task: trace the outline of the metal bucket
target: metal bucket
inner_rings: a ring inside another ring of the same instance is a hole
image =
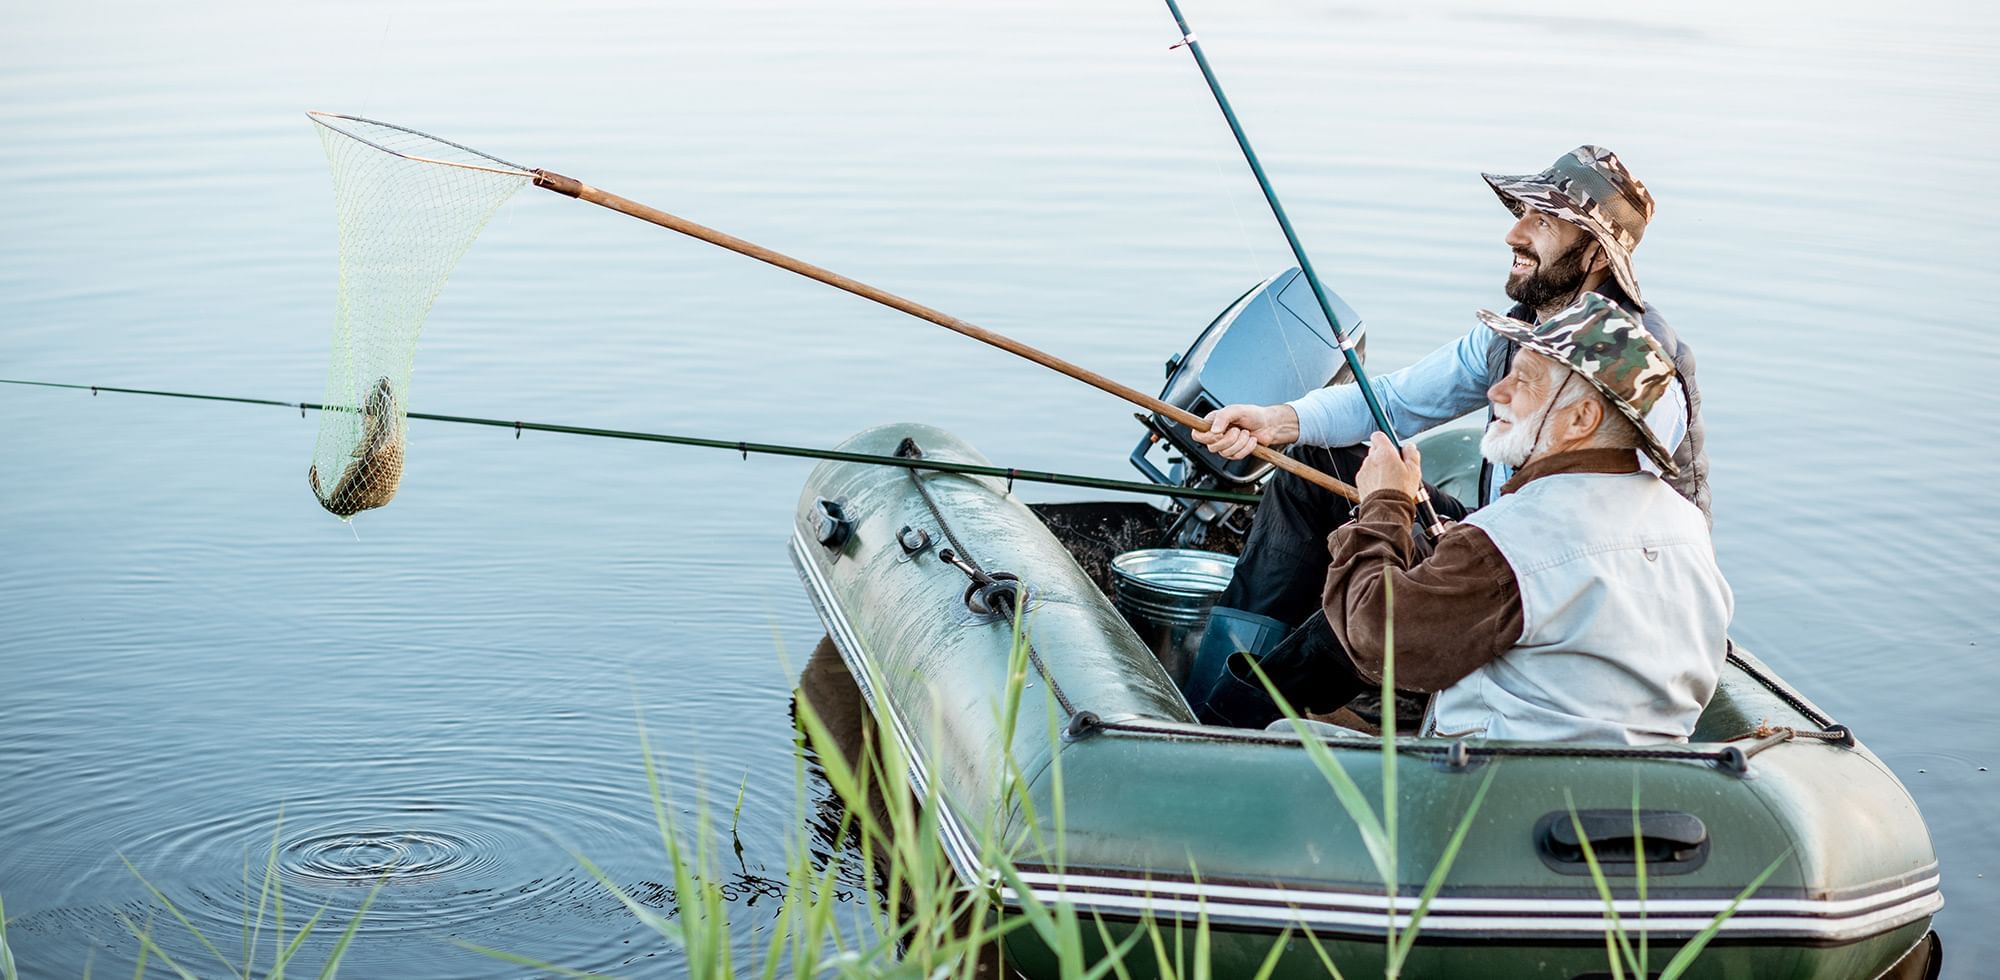
[[[1233,575],[1235,556],[1198,550],[1161,548],[1136,550],[1117,555],[1111,562],[1115,605],[1159,659],[1178,685],[1184,682],[1198,650],[1212,606]]]

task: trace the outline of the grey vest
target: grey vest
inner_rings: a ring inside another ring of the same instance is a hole
[[[1647,304],[1643,312],[1643,325],[1671,358],[1684,391],[1687,404],[1687,432],[1673,455],[1680,474],[1666,481],[1682,496],[1699,507],[1705,518],[1712,522],[1708,459],[1704,447],[1705,437],[1699,385],[1696,377],[1694,352],[1677,334],[1653,304]],[[1496,381],[1509,372],[1519,345],[1495,334],[1487,355],[1488,376]],[[1481,460],[1478,504],[1488,499],[1493,473],[1492,463]],[[1614,282],[1607,282],[1597,291],[1629,309],[1633,306]],[[1518,305],[1507,315],[1532,322],[1536,317],[1533,311]]]

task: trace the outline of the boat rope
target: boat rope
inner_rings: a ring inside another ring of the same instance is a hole
[[[1852,733],[1846,726],[1839,724],[1745,658],[1739,655],[1731,642],[1727,654],[1727,660],[1766,689],[1770,693],[1821,728],[1821,735],[1832,736],[1831,741],[1852,740]]]
[[[938,550],[937,558],[966,574],[974,585],[967,598],[981,597],[995,611],[1014,622],[1018,612],[1017,603],[1027,603],[1029,594],[1027,584],[1009,572],[988,573],[959,539],[926,486],[915,466],[904,471],[951,548]],[[1030,662],[1045,682],[1067,721],[1079,717],[1079,713],[1053,676],[1032,640],[1023,632],[1021,639]],[[913,460],[925,459],[923,451],[913,438],[905,437],[895,451],[897,457]]]
[[[411,419],[511,429],[517,439],[524,430],[722,449],[748,456],[754,454],[851,462],[1003,478],[1018,481],[1234,503],[1255,503],[1261,498],[1256,494],[1192,487],[1170,487],[1150,483],[951,461],[902,458],[819,448],[535,422],[417,412],[405,413]],[[354,407],[197,393],[8,379],[0,379],[0,384],[89,391],[94,395],[103,392],[280,407],[299,410],[302,418],[307,410],[352,413]]]
[[[1729,745],[1713,750],[1666,746],[1516,745],[1477,745],[1464,738],[1444,744],[1398,743],[1397,754],[1441,756],[1451,769],[1466,769],[1474,757],[1600,758],[1699,761],[1711,763],[1738,775],[1748,774],[1749,759],[1776,745],[1799,739],[1850,747],[1856,744],[1850,729],[1833,721],[1737,652],[1731,644],[1726,660],[1820,729],[1816,731],[1788,726],[1771,726],[1767,722],[1750,731],[1723,741],[1756,740],[1747,746]],[[1097,721],[1096,729],[1146,735],[1268,744],[1288,744],[1297,739],[1291,733],[1209,728],[1198,731],[1140,720]],[[1321,736],[1323,743],[1340,748],[1380,748],[1378,739],[1347,736]]]
[[[1714,751],[1672,746],[1559,745],[1479,745],[1466,738],[1447,742],[1426,741],[1414,742],[1398,741],[1394,750],[1400,755],[1439,757],[1452,769],[1466,769],[1474,758],[1592,758],[1707,762],[1739,775],[1748,773],[1748,759],[1762,748],[1747,751],[1733,744]],[[1244,729],[1200,728],[1141,720],[1097,721],[1096,729],[1149,736],[1258,744],[1287,745],[1298,742],[1294,733]],[[1380,751],[1380,739],[1373,736],[1313,736],[1331,747]]]

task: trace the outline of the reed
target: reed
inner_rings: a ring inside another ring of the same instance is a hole
[[[7,939],[6,926],[6,917],[4,900],[0,900],[0,980],[18,980],[18,971]]]
[[[120,855],[128,870],[144,885],[160,908],[174,918],[227,975],[244,980],[256,978],[264,928],[270,926],[271,962],[261,975],[268,980],[281,980],[328,910],[323,906],[312,914],[287,938],[283,894],[277,859],[283,823],[282,811],[273,832],[254,911],[248,905],[249,863],[245,861],[245,899],[241,960],[234,962],[128,859]],[[197,980],[196,966],[208,969],[208,964],[182,964],[160,946],[153,936],[153,920],[150,916],[143,928],[121,912],[114,914],[141,947],[135,977],[144,977],[148,958],[156,958],[182,980]],[[363,920],[389,876],[386,872],[370,889],[323,962],[317,976],[321,980],[333,980]],[[5,980],[15,980],[10,972]]]
[[[1432,902],[1445,881],[1500,766],[1492,763],[1425,883],[1407,923],[1399,926],[1395,909],[1400,874],[1398,865],[1397,746],[1394,677],[1394,583],[1384,580],[1384,597],[1386,609],[1384,644],[1386,652],[1380,686],[1382,713],[1380,763],[1382,798],[1380,814],[1329,749],[1259,667],[1255,673],[1297,735],[1316,769],[1334,792],[1341,807],[1358,828],[1391,904],[1385,923],[1385,978],[1400,978]],[[1341,975],[1316,939],[1313,946],[1334,977]]]
[[[973,835],[980,862],[994,874],[983,886],[965,888],[937,843],[939,800],[935,785],[912,786],[910,761],[886,714],[872,714],[862,750],[851,758],[807,697],[794,702],[802,740],[794,760],[798,832],[788,846],[788,885],[758,961],[739,965],[731,958],[730,908],[714,887],[705,885],[715,844],[702,806],[691,829],[675,823],[641,714],[640,743],[664,853],[677,885],[678,923],[632,900],[581,854],[578,861],[663,940],[681,949],[692,977],[896,977],[965,980],[1003,974],[996,945],[1011,933],[1026,928],[1052,953],[1065,980],[1154,976],[1169,980],[1211,980],[1216,974],[1207,909],[1199,904],[1192,922],[1143,915],[1136,928],[1080,912],[1066,901],[1040,901],[1018,876],[1014,859],[1028,847],[1063,864],[1062,752],[1051,753],[1053,841],[1040,838],[1041,821],[1011,749],[1027,687],[1031,630],[1017,604],[1006,688],[996,704],[1000,759],[1010,798],[984,814]],[[1384,707],[1380,803],[1370,799],[1295,709],[1264,679],[1315,768],[1357,828],[1392,901],[1398,889],[1394,652],[1380,681]],[[1491,763],[1404,921],[1391,911],[1385,924],[1383,977],[1400,978],[1408,965],[1431,903],[1443,886],[1500,767]],[[1606,944],[1613,977],[1649,977],[1643,913],[1644,875],[1640,869],[1641,922],[1635,939],[1612,905],[1612,890],[1585,840],[1594,883],[1606,900]],[[839,837],[852,845],[815,867],[805,843],[810,761],[815,761],[841,810]],[[1681,948],[1660,977],[1669,980],[1683,975],[1735,908],[1780,866],[1781,856],[1699,935]],[[842,915],[834,886],[846,861],[855,861],[875,885],[859,914]],[[1252,980],[1265,980],[1277,970],[1292,933],[1276,938]],[[1321,938],[1304,929],[1301,934],[1329,976],[1345,979]],[[483,949],[495,957],[568,976],[596,976],[515,954]],[[1023,833],[1010,840],[998,828],[998,818],[1014,805],[1026,811]],[[1058,745],[1057,712],[1047,711],[1049,744]],[[998,898],[1003,884],[1015,894],[1019,908],[1005,908]],[[882,677],[869,676],[871,689],[886,690]],[[740,789],[731,824],[743,803]]]
[[[1062,901],[1044,902],[1019,878],[1015,858],[1029,847],[1063,865],[1062,753],[1053,751],[1050,766],[1053,839],[1043,839],[1027,781],[1011,751],[1029,678],[1031,628],[1017,606],[1006,687],[995,704],[999,759],[1009,798],[982,814],[972,833],[980,861],[994,876],[981,887],[965,887],[937,844],[939,801],[935,784],[912,786],[910,761],[886,714],[871,714],[862,751],[851,757],[808,698],[797,698],[794,711],[803,737],[794,761],[799,831],[788,847],[788,882],[767,942],[752,963],[732,960],[730,908],[713,886],[704,886],[717,845],[701,806],[691,828],[675,821],[641,712],[638,723],[641,753],[666,861],[674,876],[679,918],[673,920],[633,900],[584,855],[577,860],[640,921],[683,954],[690,977],[898,977],[973,980],[1000,968],[996,944],[1016,930],[1030,930],[1069,980],[1155,976],[1171,980],[1209,980],[1217,975],[1206,908],[1199,906],[1192,922],[1143,915],[1137,926],[1110,922]],[[1313,765],[1358,828],[1392,899],[1397,891],[1395,780],[1396,738],[1386,737],[1380,758],[1384,791],[1379,810],[1289,703],[1272,690]],[[1390,916],[1385,929],[1385,977],[1399,977],[1409,959],[1431,901],[1443,885],[1499,767],[1491,765],[1406,921]],[[840,835],[851,846],[814,867],[804,841],[809,761],[815,761],[841,810]],[[833,888],[846,861],[856,862],[875,885],[860,914],[843,915]],[[567,976],[595,976],[511,952],[470,947],[501,959]],[[1276,972],[1292,932],[1277,938],[1253,975],[1262,980]],[[1309,931],[1301,932],[1330,976],[1344,977],[1325,945]],[[1024,831],[1012,838],[1001,832],[998,819],[1014,806],[1025,811]],[[1393,706],[1393,667],[1382,678],[1384,704]],[[1047,711],[1048,741],[1060,745],[1055,711]],[[1007,908],[998,900],[1001,886],[1012,889],[1019,907]],[[881,677],[863,679],[875,690],[888,689]],[[1393,713],[1383,720],[1393,734]]]

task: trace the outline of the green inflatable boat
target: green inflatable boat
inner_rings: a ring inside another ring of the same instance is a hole
[[[1399,896],[1392,904],[1356,829],[1296,734],[1200,726],[1161,660],[1104,592],[1104,555],[1164,541],[1161,510],[1145,503],[1027,507],[1002,480],[832,461],[814,469],[800,499],[791,554],[830,636],[872,710],[891,725],[911,760],[911,784],[939,800],[939,842],[967,888],[997,888],[1005,905],[1021,903],[972,844],[982,826],[1047,844],[1014,856],[1020,885],[1042,901],[1064,900],[1112,925],[1113,936],[1143,920],[1210,924],[1216,976],[1249,976],[1280,941],[1279,976],[1324,976],[1307,929],[1351,976],[1379,975],[1388,923],[1406,924],[1426,879],[1488,774],[1492,781],[1444,886],[1425,919],[1405,976],[1606,977],[1605,911],[1564,798],[1568,793],[1630,929],[1640,920],[1636,867],[1643,857],[1645,930],[1657,951],[1684,944],[1774,861],[1777,870],[1727,918],[1690,977],[1920,977],[1938,968],[1930,921],[1941,905],[1938,864],[1923,820],[1900,781],[1855,738],[1743,649],[1735,651],[1690,744],[1643,748],[1398,738]],[[971,447],[937,428],[905,423],[866,431],[842,446],[852,452],[985,463]],[[1016,584],[1025,585],[1032,665],[1010,744],[1003,744],[998,704],[1007,688]],[[1379,807],[1380,740],[1331,734],[1320,739]],[[1053,975],[1057,966],[1029,929],[1006,939],[1010,963],[1029,976]],[[1221,520],[1206,545],[1228,551],[1230,520]],[[1026,785],[1010,789],[1003,759],[1010,753]],[[1425,453],[1448,461],[1455,446],[1433,442]]]

